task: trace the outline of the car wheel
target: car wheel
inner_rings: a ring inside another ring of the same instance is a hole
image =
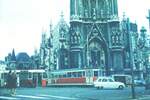
[[[100,89],[100,87],[97,87],[97,89]]]
[[[105,87],[101,86],[100,89],[103,89]]]
[[[125,87],[121,85],[117,88],[120,89],[121,89],[121,90]]]
[[[101,87],[97,87],[97,89],[103,89],[103,86],[99,86]]]

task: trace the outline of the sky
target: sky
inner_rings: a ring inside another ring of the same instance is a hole
[[[69,0],[0,0],[0,60],[4,60],[5,56],[7,56],[13,49],[14,47],[16,54],[20,52],[27,52],[30,56],[35,53],[34,52],[35,49],[39,49],[41,41],[41,36],[43,32],[49,32],[49,24],[52,23],[54,28],[54,26],[59,22],[61,12],[63,11],[65,20],[69,23],[69,17],[70,19],[69,12],[70,14],[69,9],[70,5],[69,4]],[[150,0],[118,0],[118,4],[119,16],[121,19],[124,11],[127,17],[129,17],[132,22],[136,22],[139,26],[139,30],[142,26],[145,26],[149,33],[148,24],[148,19],[147,21],[146,17],[148,14],[148,9],[150,9]]]

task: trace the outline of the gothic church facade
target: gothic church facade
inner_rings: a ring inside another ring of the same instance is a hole
[[[126,74],[130,74],[131,72],[131,60],[132,56],[131,51],[134,51],[136,49],[138,38],[137,28],[137,24],[133,23],[130,23],[128,19],[124,17],[121,21],[119,20],[118,13],[118,7],[117,0],[70,0],[70,25],[66,25],[68,24],[64,21],[63,15],[61,15],[61,19],[57,27],[55,28],[54,28],[53,32],[49,32],[54,35],[50,38],[52,42],[50,43],[54,46],[49,47],[51,48],[52,55],[53,54],[49,60],[49,62],[53,62],[51,63],[53,67],[50,69],[55,70],[63,70],[68,69],[72,70],[77,69],[98,69],[101,71],[101,75],[106,75],[122,73]],[[45,55],[43,54],[41,53],[41,55]],[[51,66],[50,63],[49,66]]]

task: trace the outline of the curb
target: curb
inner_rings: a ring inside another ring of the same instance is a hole
[[[52,84],[50,85],[45,86],[48,87],[77,87],[84,88],[89,87],[89,88],[93,87],[93,85],[89,85],[85,84],[86,85],[78,84],[79,85],[75,84]]]

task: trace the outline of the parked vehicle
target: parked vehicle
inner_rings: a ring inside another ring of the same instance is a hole
[[[146,82],[145,85],[145,89],[148,90],[150,89],[150,75],[147,75],[145,82]]]
[[[100,77],[95,81],[94,82],[94,87],[98,88],[96,89],[110,88],[120,89],[124,89],[125,88],[125,84],[121,82],[118,82],[114,81],[114,79],[110,77]]]
[[[126,85],[131,85],[132,81],[132,79],[131,75],[119,74],[115,74],[113,75],[112,76],[112,77],[115,81],[124,83]]]
[[[135,85],[138,86],[145,86],[146,83],[145,80],[139,79],[135,79],[134,82]]]

